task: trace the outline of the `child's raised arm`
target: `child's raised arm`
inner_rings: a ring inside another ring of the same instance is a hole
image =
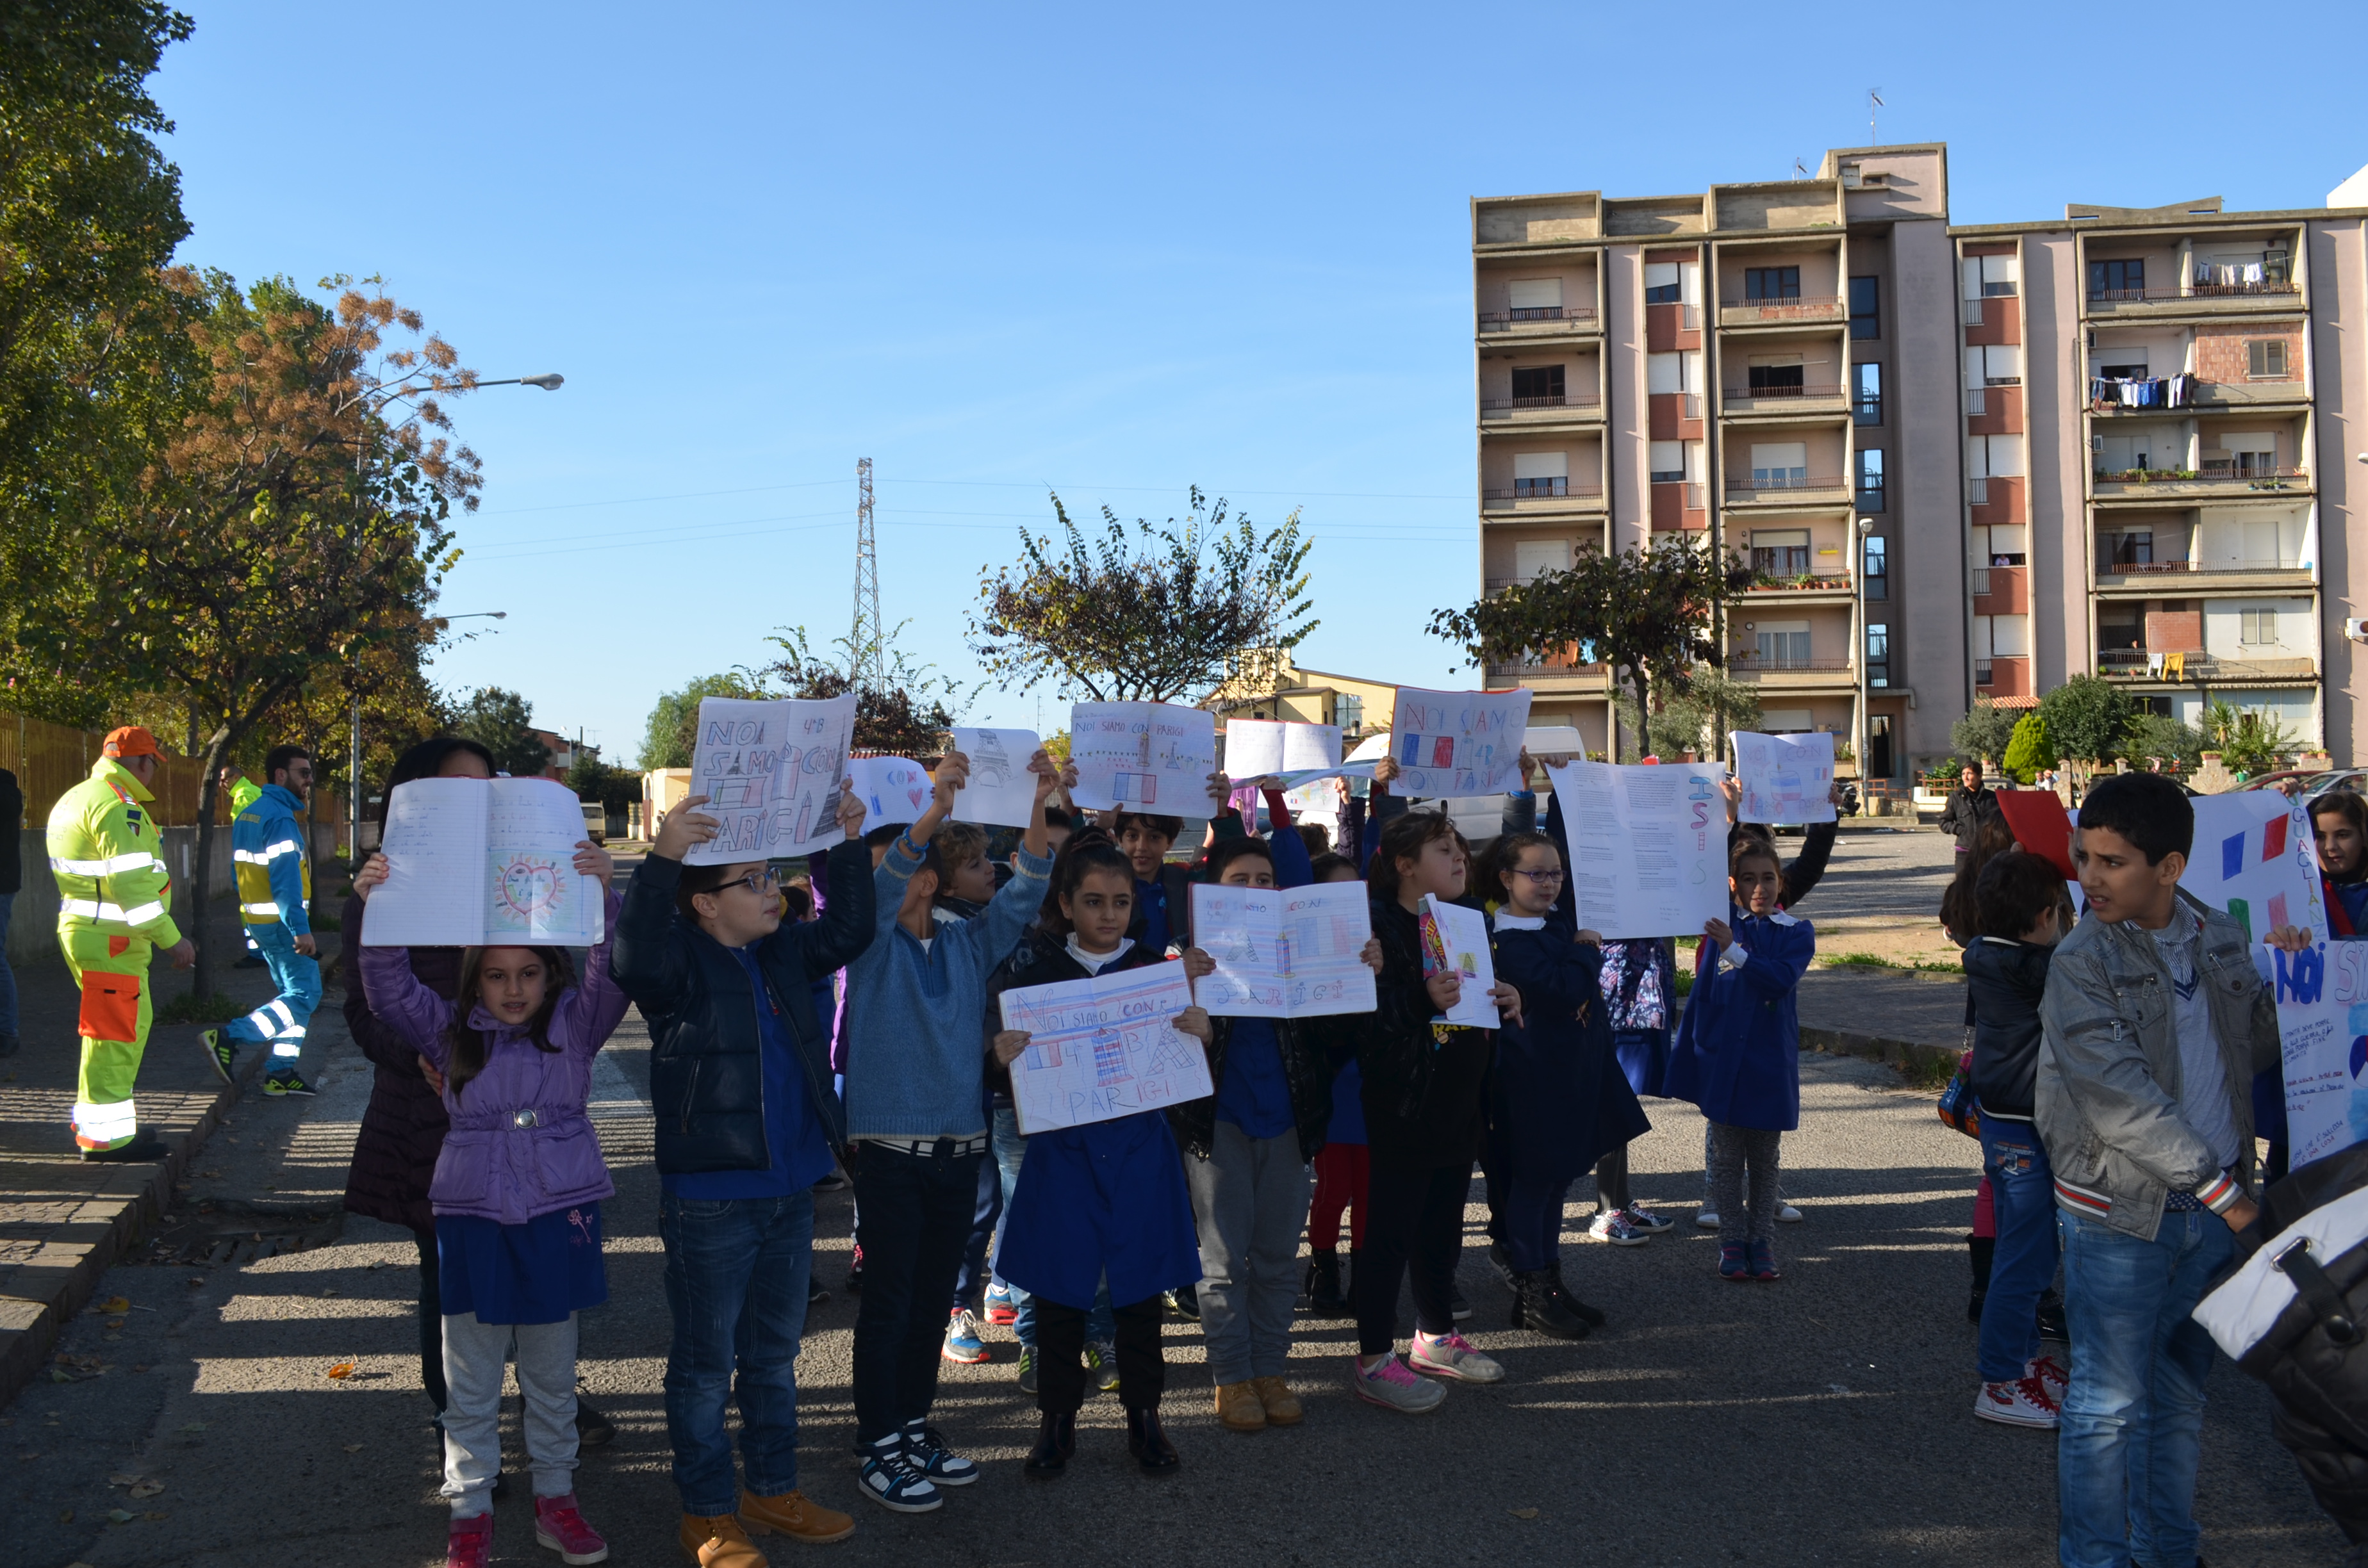
[[[439,1071],[446,1065],[446,1035],[453,1017],[453,1006],[419,982],[410,969],[408,948],[390,946],[360,946],[358,965],[372,1013]],[[373,853],[355,877],[355,893],[365,902],[387,879],[390,868],[383,853]]]
[[[555,1010],[552,1034],[565,1036],[565,1050],[586,1056],[598,1052],[620,1022],[630,1000],[611,973],[611,949],[619,932],[622,898],[611,888],[606,889],[603,938],[590,949],[583,978]],[[585,850],[593,847],[586,843],[579,846],[578,869],[584,869]]]

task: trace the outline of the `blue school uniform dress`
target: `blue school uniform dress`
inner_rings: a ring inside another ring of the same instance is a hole
[[[1795,1131],[1799,1119],[1797,984],[1815,954],[1814,926],[1780,911],[1763,919],[1730,907],[1733,947],[1748,956],[1730,966],[1727,949],[1705,937],[1702,973],[1691,993],[1672,1048],[1666,1092],[1693,1104],[1713,1123],[1760,1131]]]
[[[1492,1126],[1501,1147],[1497,1158],[1505,1174],[1548,1181],[1567,1181],[1592,1168],[1601,1157],[1650,1130],[1648,1122],[1614,1054],[1608,1014],[1600,997],[1601,951],[1574,939],[1574,929],[1558,917],[1531,919],[1499,911],[1494,921],[1493,947],[1497,977],[1520,993],[1522,1024],[1506,1023],[1497,1029],[1496,1066],[1491,1076]]]
[[[1083,1311],[1092,1306],[1105,1275],[1111,1302],[1127,1306],[1201,1279],[1202,1271],[1194,1219],[1180,1155],[1163,1111],[1143,1111],[1110,1119],[1030,1133],[996,1256],[996,1274],[1030,1294]],[[1088,968],[1071,945],[995,983],[996,990],[1050,984],[1167,961],[1130,943],[1113,961]]]

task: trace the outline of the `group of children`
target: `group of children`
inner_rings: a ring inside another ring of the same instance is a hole
[[[1505,1371],[1457,1329],[1469,1311],[1454,1283],[1473,1167],[1487,1176],[1492,1258],[1509,1277],[1515,1325],[1577,1339],[1605,1320],[1565,1283],[1559,1248],[1568,1188],[1591,1168],[1600,1187],[1594,1234],[1633,1244],[1668,1226],[1627,1193],[1625,1146],[1647,1129],[1639,1094],[1690,1098],[1703,1108],[1723,1278],[1773,1281],[1779,1135],[1798,1123],[1794,988],[1815,949],[1812,929],[1785,911],[1822,868],[1822,846],[1786,868],[1760,832],[1734,830],[1728,918],[1706,923],[1681,1024],[1668,943],[1609,942],[1576,923],[1559,805],[1534,832],[1534,796],[1516,795],[1505,833],[1477,860],[1448,815],[1390,798],[1387,765],[1339,853],[1315,854],[1269,790],[1270,837],[1223,807],[1230,785],[1213,777],[1212,836],[1189,868],[1167,863],[1178,821],[1121,811],[1087,826],[1052,802],[1075,773],[1035,755],[1036,809],[999,887],[980,831],[948,820],[968,764],[951,752],[917,821],[864,835],[853,792],[796,916],[770,864],[687,865],[717,827],[696,796],[667,816],[578,979],[558,949],[470,949],[449,997],[417,980],[404,949],[361,949],[369,1008],[416,1049],[451,1119],[432,1185],[442,1324],[450,1563],[487,1561],[503,1353],[514,1352],[527,1403],[538,1540],[575,1564],[607,1555],[573,1496],[575,1312],[602,1300],[599,1202],[612,1192],[586,1111],[591,1058],[632,1003],[648,1019],[666,1293],[675,1328],[664,1383],[685,1555],[706,1568],[762,1568],[752,1534],[842,1540],[855,1525],[797,1487],[795,1359],[812,1283],[814,1187],[840,1167],[853,1178],[861,1286],[852,1355],[860,1490],[889,1511],[927,1512],[982,1473],[931,1422],[940,1360],[963,1358],[995,1217],[989,1315],[1013,1314],[1041,1423],[1024,1473],[1052,1479],[1070,1463],[1088,1380],[1118,1392],[1135,1463],[1156,1475],[1180,1463],[1162,1422],[1162,1318],[1171,1305],[1200,1320],[1220,1425],[1245,1433],[1304,1418],[1287,1375],[1297,1301],[1357,1320],[1349,1385],[1360,1399],[1407,1414],[1436,1408],[1449,1381],[1497,1382]],[[1002,992],[1177,960],[1194,981],[1215,967],[1191,939],[1191,881],[1257,888],[1362,880],[1369,889],[1375,1010],[1299,1021],[1175,1015],[1206,1054],[1213,1094],[1187,1105],[1019,1136],[1007,1074],[1030,1041],[999,1022]],[[1463,982],[1424,958],[1423,899],[1478,907],[1491,917],[1498,1028],[1448,1024]],[[1398,1354],[1398,1297],[1411,1283],[1416,1333]],[[743,1420],[736,1482],[724,1412],[736,1396]],[[363,901],[390,870],[374,856],[355,880]],[[576,867],[607,880],[608,857],[586,843]]]

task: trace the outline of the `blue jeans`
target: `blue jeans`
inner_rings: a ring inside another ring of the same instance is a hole
[[[2200,1210],[2166,1212],[2154,1240],[2137,1240],[2086,1217],[2060,1214],[2065,1254],[2066,1309],[2073,1344],[2071,1382],[2062,1406],[2058,1442],[2060,1560],[2065,1568],[2192,1568],[2199,1537],[2192,1509],[2198,1468],[2204,1381],[2214,1351],[2210,1336],[2190,1316],[2214,1275],[2233,1257],[2233,1234],[2221,1218]]]
[[[972,1232],[964,1252],[950,1310],[980,1310],[985,1282],[991,1273],[987,1260],[1004,1205],[1004,1181],[997,1165],[982,1159]]]
[[[0,893],[0,1037],[16,1037],[19,1032],[19,1013],[17,983],[6,958],[6,942],[16,893]]]
[[[992,1109],[992,1149],[1001,1185],[1001,1206],[1008,1210],[1024,1157],[1026,1141],[1017,1129],[1015,1109],[999,1104]],[[1086,1336],[1089,1344],[1109,1346],[1115,1342],[1114,1309],[1104,1279],[1087,1317]],[[1030,1292],[1004,1280],[1017,1312],[1013,1327],[1016,1340],[1026,1349],[1037,1346],[1036,1312]]]
[[[1991,1184],[1996,1224],[1995,1254],[1979,1329],[1978,1369],[1985,1382],[2019,1379],[2040,1347],[2035,1311],[2040,1297],[2054,1279],[2059,1252],[2051,1165],[2032,1124],[1983,1117],[1980,1125],[1985,1171]]]
[[[742,1415],[741,1451],[746,1491],[760,1497],[775,1497],[797,1488],[797,1394],[794,1368],[806,1316],[814,1225],[813,1194],[807,1190],[785,1197],[722,1200],[687,1200],[662,1195],[659,1227],[666,1254],[665,1286],[674,1327],[663,1387],[675,1482],[684,1513],[711,1517],[731,1513],[738,1506],[725,1407],[735,1396]]]
[[[296,952],[295,935],[283,921],[248,925],[245,930],[263,958],[279,993],[272,1000],[228,1026],[226,1037],[241,1043],[271,1042],[272,1072],[293,1071],[304,1045],[307,1022],[322,998],[319,961]]]

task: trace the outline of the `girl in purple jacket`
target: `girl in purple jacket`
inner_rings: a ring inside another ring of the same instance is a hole
[[[488,947],[463,949],[457,999],[448,1002],[414,977],[404,948],[361,947],[359,960],[373,1011],[444,1075],[442,1096],[450,1121],[428,1194],[437,1222],[447,1394],[444,1494],[451,1501],[447,1568],[483,1568],[492,1554],[491,1487],[499,1468],[498,1407],[506,1361],[514,1351],[525,1408],[524,1434],[533,1467],[537,1540],[573,1565],[604,1562],[608,1547],[580,1515],[575,1497],[577,1312],[606,1301],[599,1203],[614,1192],[587,1110],[593,1058],[622,1018],[628,1000],[609,979],[607,937],[592,949],[582,983],[573,983],[568,951],[558,948]],[[586,841],[578,843],[574,869],[609,888],[611,858]],[[355,892],[365,900],[389,875],[385,856],[373,855],[355,879]],[[614,936],[621,901],[609,891],[605,931]]]

